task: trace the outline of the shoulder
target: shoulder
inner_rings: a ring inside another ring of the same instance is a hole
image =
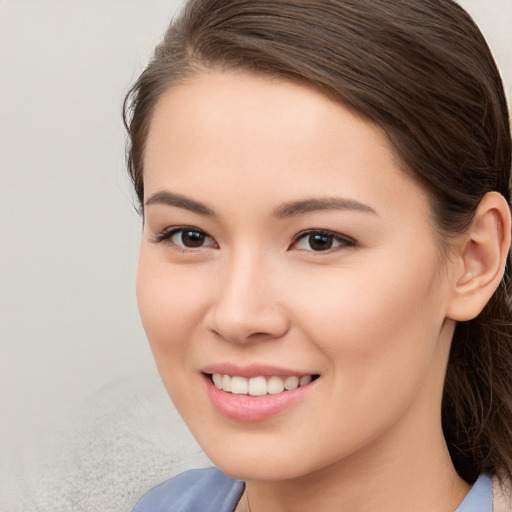
[[[233,512],[244,490],[244,483],[233,479],[229,477],[216,468],[210,468],[186,471],[152,489],[141,498],[135,506],[132,512],[203,512],[215,510],[217,512]]]

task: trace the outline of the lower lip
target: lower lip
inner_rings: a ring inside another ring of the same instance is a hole
[[[212,382],[210,376],[206,375],[207,391],[209,397],[216,410],[225,416],[239,421],[252,422],[261,421],[278,414],[298,402],[315,386],[316,380],[305,386],[275,394],[269,394],[262,396],[243,395],[226,392],[217,388]]]

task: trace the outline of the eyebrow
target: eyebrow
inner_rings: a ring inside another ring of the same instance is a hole
[[[350,210],[377,215],[377,212],[371,207],[365,204],[351,199],[336,197],[328,197],[324,198],[312,198],[284,203],[274,210],[273,216],[278,219],[282,219],[317,211],[330,210]],[[149,197],[145,204],[147,206],[155,204],[159,204],[186,209],[203,216],[215,216],[215,212],[210,206],[182,195],[168,191],[159,191]]]
[[[317,211],[328,210],[349,210],[378,215],[376,211],[371,207],[363,203],[351,199],[336,197],[327,197],[325,198],[313,198],[285,203],[278,207],[274,212],[274,216],[279,219],[295,216]]]
[[[206,204],[186,197],[185,196],[167,191],[159,191],[149,197],[149,199],[145,202],[145,206],[156,204],[171,206],[185,209],[204,216],[214,216],[215,214],[214,210]]]

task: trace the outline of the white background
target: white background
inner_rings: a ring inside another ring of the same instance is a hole
[[[177,8],[180,0],[0,0],[0,399],[0,450],[14,449],[21,440],[50,426],[61,414],[100,387],[122,375],[155,372],[137,312],[134,285],[140,221],[133,208],[130,188],[124,166],[124,134],[121,122],[121,105],[125,91],[141,70]],[[512,86],[512,0],[466,0],[461,2],[474,16],[489,41],[502,70],[510,99]]]

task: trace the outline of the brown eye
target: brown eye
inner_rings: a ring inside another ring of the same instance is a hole
[[[315,251],[322,251],[326,250],[331,249],[334,243],[334,238],[332,235],[316,234],[312,234],[308,236],[308,243],[310,248]]]
[[[186,227],[171,227],[158,234],[153,237],[153,241],[156,243],[163,243],[181,249],[197,249],[205,247],[212,247],[217,248],[217,245],[213,239],[205,232],[198,228],[185,226]]]
[[[335,249],[354,246],[355,242],[351,239],[335,233],[327,231],[312,230],[300,233],[295,239],[292,248],[298,250],[303,250],[313,252],[324,252]]]
[[[176,245],[181,245],[188,248],[195,248],[203,246],[207,238],[204,232],[196,230],[182,230],[182,231],[175,233],[171,239]]]

